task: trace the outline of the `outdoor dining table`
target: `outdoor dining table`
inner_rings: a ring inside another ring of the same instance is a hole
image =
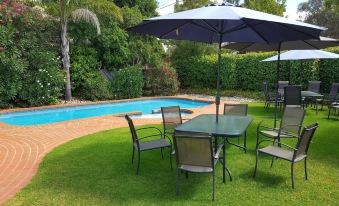
[[[323,95],[315,92],[309,91],[301,91],[301,96],[305,98],[313,98],[311,99],[317,98],[321,98],[321,99],[325,96]],[[316,110],[316,114],[318,114],[318,101],[314,101],[316,102],[316,107],[315,105]]]
[[[216,114],[204,114],[196,117],[190,120],[175,128],[175,132],[194,132],[205,133],[210,135],[214,138],[217,145],[218,138],[223,138],[225,143],[226,138],[235,138],[241,136],[246,130],[249,126],[253,119],[251,116],[239,116],[223,115],[219,115],[219,119],[216,123]],[[226,164],[226,159],[225,163],[226,170],[229,175],[231,182],[232,178],[231,173]]]
[[[301,96],[304,97],[320,98],[322,98],[324,95],[314,92],[310,91],[301,91]]]

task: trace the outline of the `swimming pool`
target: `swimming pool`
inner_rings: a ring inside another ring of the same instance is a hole
[[[179,106],[182,108],[193,108],[205,106],[212,103],[207,102],[191,100],[187,99],[167,98],[155,98],[153,99],[139,100],[135,100],[109,103],[78,106],[73,106],[57,108],[36,110],[19,112],[6,113],[0,115],[0,121],[8,124],[15,125],[19,125],[23,126],[45,124],[57,122],[61,122],[71,120],[83,118],[113,114],[125,113],[132,112],[142,112],[142,114],[152,114],[152,110],[157,110],[162,107],[171,106]]]

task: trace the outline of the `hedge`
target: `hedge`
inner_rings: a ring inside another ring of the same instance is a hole
[[[263,53],[233,54],[222,54],[221,85],[221,89],[231,89],[255,91],[261,91],[262,87],[262,82],[267,81],[273,89],[276,78],[276,62],[260,62],[264,59],[277,54],[276,52],[267,52]],[[301,84],[305,90],[309,80],[318,80],[322,81],[321,87],[323,92],[328,92],[332,82],[339,82],[339,60],[309,60],[305,61],[282,61],[280,71],[280,80],[287,80],[291,82],[291,84]],[[177,69],[178,76],[181,87],[185,89],[190,88],[215,88],[216,82],[217,55],[210,55],[206,56],[199,56],[183,59],[177,59],[173,62],[173,66]],[[327,49],[327,50],[335,53],[339,53],[339,47]]]

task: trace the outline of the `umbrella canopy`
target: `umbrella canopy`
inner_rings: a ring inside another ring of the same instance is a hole
[[[320,37],[320,39],[319,40],[315,39],[307,40],[291,41],[283,42],[281,45],[281,50],[313,50],[313,49],[317,50],[325,48],[339,46],[339,40],[325,37]],[[226,43],[222,45],[223,48],[232,50],[249,52],[268,51],[278,51],[279,47],[279,43],[273,43],[269,44],[265,43],[256,43],[252,42],[254,43]]]
[[[282,61],[293,60],[299,60],[318,59],[334,59],[339,58],[339,55],[334,53],[329,52],[320,50],[292,50],[281,54],[280,56],[280,60]],[[276,61],[278,60],[278,55],[271,57],[261,61],[265,62]]]
[[[204,7],[152,18],[145,20],[140,24],[129,29],[129,31],[156,36],[160,38],[167,39],[189,40],[193,41],[209,43],[219,43],[221,37],[221,42],[257,42],[266,43],[292,41],[314,39],[319,39],[320,32],[326,29],[325,28],[269,14],[240,7],[237,7],[230,4],[223,4],[221,5],[212,5]]]
[[[210,43],[219,43],[218,57],[217,80],[216,109],[216,121],[218,121],[220,98],[220,78],[221,56],[221,44],[224,42],[249,42],[272,43],[291,41],[314,39],[319,39],[320,34],[325,28],[269,14],[235,6],[229,3],[218,5],[213,4],[205,7],[190,10],[152,18],[145,20],[140,24],[127,30],[141,34],[152,35],[164,39],[188,40],[192,41]]]

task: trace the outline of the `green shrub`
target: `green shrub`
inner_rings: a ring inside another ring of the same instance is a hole
[[[110,84],[107,79],[105,79],[99,71],[101,64],[98,60],[98,55],[95,49],[87,46],[87,47],[83,45],[79,46],[73,46],[71,52],[72,60],[71,66],[71,70],[72,88],[74,96],[81,99],[90,100],[94,101],[99,100],[111,99],[112,97],[110,90]]]
[[[29,68],[27,72],[22,75],[22,89],[17,93],[21,101],[20,104],[22,106],[36,106],[47,105],[56,103],[59,97],[61,96],[64,83],[64,76],[62,71],[59,65],[60,62],[56,53],[49,52],[43,51],[30,51],[28,59],[29,63]]]
[[[139,97],[142,95],[143,83],[143,76],[141,67],[138,65],[134,65],[136,66],[130,66],[115,72],[113,76],[112,87],[113,94],[116,99],[120,99],[131,98]]]
[[[177,94],[179,87],[179,82],[178,82],[176,70],[171,67],[170,67],[165,66],[160,69],[156,68],[150,69],[146,69],[144,73],[144,93],[147,95],[163,95],[161,96],[173,95]]]

